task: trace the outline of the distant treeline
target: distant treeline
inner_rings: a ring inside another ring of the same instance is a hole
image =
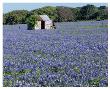
[[[27,20],[30,16],[35,15],[43,15],[45,14],[49,16],[53,21],[58,22],[76,21],[85,20],[101,20],[108,19],[108,7],[104,6],[97,7],[93,5],[89,5],[89,4],[87,5],[82,7],[78,7],[74,8],[62,6],[55,6],[57,7],[48,6],[33,10],[29,11],[25,10],[15,10],[11,12],[3,14],[3,24],[26,24],[27,22]]]

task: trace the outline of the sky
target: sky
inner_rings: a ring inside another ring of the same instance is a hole
[[[4,3],[3,6],[3,13],[7,13],[14,10],[26,10],[30,11],[31,10],[40,8],[46,6],[61,6],[74,7],[81,7],[85,5],[90,4],[97,6],[97,7],[101,6],[105,5],[103,6],[108,6],[107,3]]]

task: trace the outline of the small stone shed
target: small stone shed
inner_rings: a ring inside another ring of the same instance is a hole
[[[36,22],[35,29],[52,29],[53,27],[53,21],[51,20],[50,19],[47,15],[39,15],[37,21]]]

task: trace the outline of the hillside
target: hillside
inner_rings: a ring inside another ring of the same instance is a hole
[[[87,6],[73,8],[69,7],[61,6],[51,7],[53,6],[48,6],[36,9],[30,11],[24,10],[15,10],[8,13],[3,14],[3,24],[25,24],[28,18],[32,15],[40,15],[45,14],[49,16],[53,21],[58,22],[71,22],[79,20],[101,20],[108,19],[108,7],[104,6],[97,7],[93,5],[85,5]]]

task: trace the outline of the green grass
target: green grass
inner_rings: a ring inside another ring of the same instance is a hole
[[[8,75],[12,75],[13,73],[9,71],[7,72],[3,72],[3,75],[7,76]]]
[[[5,76],[9,75],[14,76],[24,75],[22,74],[30,73],[32,71],[29,69],[24,69],[18,72],[17,71],[9,72],[11,71],[7,72],[3,72],[4,77]]]
[[[80,69],[78,67],[74,66],[73,65],[73,69],[76,73],[80,73]]]
[[[39,55],[44,58],[46,58],[46,53],[45,53],[40,50],[36,51],[31,53],[36,57]]]
[[[24,69],[16,73],[16,75],[21,75],[26,74],[31,72],[31,69]]]
[[[46,59],[47,57],[47,53],[44,52],[40,50],[37,51],[33,52],[32,51],[33,56],[37,57],[37,56],[41,55],[39,56]],[[58,57],[58,54],[54,53],[49,53],[50,56],[54,58]]]
[[[101,25],[97,26],[83,26],[80,28],[84,29],[88,29],[101,28],[108,28],[108,25]]]
[[[52,66],[49,68],[50,72],[55,73],[64,73],[64,68],[53,66]]]
[[[3,87],[12,87],[12,80],[4,80],[3,83]]]
[[[5,55],[4,53],[3,58],[3,59],[12,60],[13,60],[14,57],[10,54]]]
[[[100,82],[101,78],[99,76],[98,78],[94,78],[94,79],[88,81],[90,87],[99,87]]]
[[[39,78],[41,74],[41,72],[40,68],[37,68],[36,73],[36,77]]]

